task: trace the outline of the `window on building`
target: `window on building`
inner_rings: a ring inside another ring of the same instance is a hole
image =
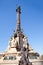
[[[28,58],[33,59],[37,59],[37,57],[35,56],[31,56]]]
[[[6,57],[5,55],[4,60],[9,60],[9,57]]]
[[[16,60],[16,56],[6,56],[5,55],[4,60]]]
[[[9,60],[13,60],[13,56],[9,56]]]

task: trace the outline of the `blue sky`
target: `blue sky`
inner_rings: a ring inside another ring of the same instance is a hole
[[[16,9],[17,5],[20,5],[21,7],[21,28],[22,28],[25,35],[27,36],[29,44],[31,45],[34,50],[35,51],[41,54],[43,54],[43,0],[0,0],[0,52],[6,51],[4,50],[7,48],[9,39],[11,35],[12,35],[14,30],[15,30],[16,26]]]

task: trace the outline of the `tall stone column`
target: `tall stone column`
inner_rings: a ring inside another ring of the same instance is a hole
[[[21,14],[20,10],[20,6],[18,6],[16,10],[17,15],[16,19],[17,17],[16,22],[16,31],[20,31],[21,30],[20,25],[20,12]]]
[[[16,31],[18,39],[18,49],[20,50],[21,49],[20,46],[20,34],[21,30],[20,23],[20,16],[21,10],[20,12],[20,7],[19,5],[16,9],[16,14],[17,12],[16,16],[17,14],[16,21]]]

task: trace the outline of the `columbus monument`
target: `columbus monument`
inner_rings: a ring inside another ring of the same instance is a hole
[[[40,60],[40,56],[39,53],[35,52],[30,45],[27,40],[27,38],[24,34],[21,29],[20,18],[21,10],[19,5],[16,9],[16,15],[17,13],[16,22],[16,27],[15,31],[12,35],[9,40],[7,49],[4,51],[6,52],[0,53],[0,65],[43,65],[43,60]]]

